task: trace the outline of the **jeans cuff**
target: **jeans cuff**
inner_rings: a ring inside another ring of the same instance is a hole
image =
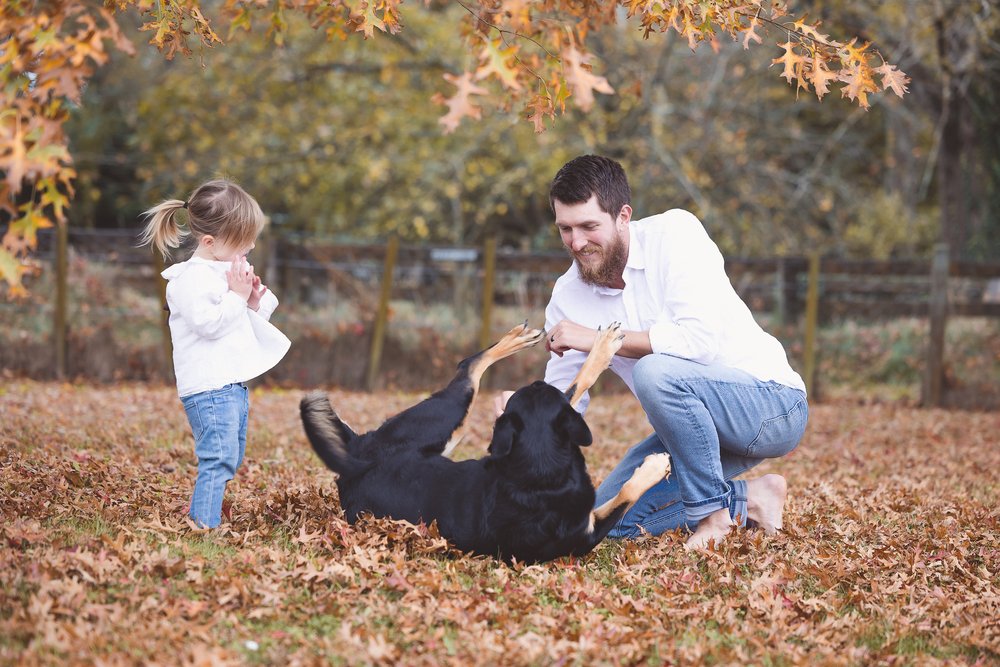
[[[747,499],[747,481],[741,480],[731,480],[729,484],[732,490],[729,508],[731,517],[734,521],[738,521],[739,527],[746,527],[747,523],[748,502]]]
[[[730,499],[732,492],[728,489],[727,492],[721,495],[694,503],[684,503],[688,523],[695,524],[710,515],[722,509],[727,508],[731,504]]]

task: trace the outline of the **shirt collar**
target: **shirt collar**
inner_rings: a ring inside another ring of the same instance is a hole
[[[629,231],[629,252],[626,267],[637,270],[645,270],[645,259],[642,247],[633,225],[630,223],[628,227]]]
[[[192,255],[187,261],[193,264],[203,264],[218,269],[228,270],[232,266],[232,261],[225,261],[208,259]]]

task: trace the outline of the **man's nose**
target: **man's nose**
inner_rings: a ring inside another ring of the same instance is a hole
[[[585,234],[582,232],[574,230],[571,234],[570,246],[574,252],[578,252],[584,249],[589,244]]]

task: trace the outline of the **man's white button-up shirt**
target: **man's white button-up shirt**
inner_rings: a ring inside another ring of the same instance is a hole
[[[619,320],[627,331],[648,331],[653,353],[673,355],[704,364],[720,364],[739,369],[763,381],[773,381],[805,391],[801,377],[790,366],[781,343],[758,325],[745,303],[739,297],[725,272],[723,256],[696,216],[679,208],[629,223],[629,252],[623,276],[624,289],[597,287],[582,282],[575,262],[557,281],[545,313],[547,331],[564,319],[595,329]],[[562,357],[552,354],[546,368],[545,381],[565,391],[586,357],[585,352],[567,351]],[[631,372],[637,360],[615,355],[610,368],[634,391]],[[590,396],[581,401],[581,410],[585,409]]]

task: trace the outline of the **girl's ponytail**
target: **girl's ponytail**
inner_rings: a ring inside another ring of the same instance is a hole
[[[189,232],[182,229],[176,218],[176,213],[179,209],[187,208],[186,202],[179,200],[167,200],[141,214],[149,219],[140,237],[140,245],[151,245],[160,252],[165,258],[169,256],[169,249],[178,247]]]

